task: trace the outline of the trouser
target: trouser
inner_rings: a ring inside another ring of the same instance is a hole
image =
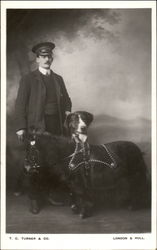
[[[58,115],[45,115],[45,129],[46,131],[51,133],[53,135],[60,135],[61,133],[60,124]]]

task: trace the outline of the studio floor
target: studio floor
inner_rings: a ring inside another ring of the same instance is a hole
[[[11,193],[7,194],[6,219],[6,233],[26,233],[54,234],[78,234],[76,233],[83,234],[100,234],[123,233],[149,233],[151,230],[151,209],[142,209],[133,211],[126,209],[97,209],[93,215],[94,216],[84,219],[80,219],[78,215],[74,215],[68,205],[66,206],[56,207],[46,203],[38,215],[34,215],[29,212],[29,201],[26,195],[22,195],[18,197],[15,196]]]

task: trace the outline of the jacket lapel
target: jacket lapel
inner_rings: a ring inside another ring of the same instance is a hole
[[[54,71],[51,71],[51,75],[54,83],[55,85],[56,94],[57,98],[58,107],[59,115],[60,124],[61,134],[63,134],[63,130],[62,123],[63,123],[62,119],[62,115],[60,102],[61,92],[61,88],[58,80],[53,72]]]
[[[54,83],[55,85],[56,94],[57,98],[58,106],[60,103],[60,94],[61,94],[59,82],[57,80],[54,73],[52,72],[54,71],[51,71],[51,75]]]
[[[36,99],[35,118],[35,123],[36,127],[43,129],[45,128],[44,121],[44,109],[45,105],[46,91],[45,85],[43,81],[40,73],[39,70],[35,70],[37,71],[34,71],[34,76],[35,82],[34,80],[36,95]]]

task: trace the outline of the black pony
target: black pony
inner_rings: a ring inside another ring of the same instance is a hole
[[[69,116],[68,122],[73,129],[72,137],[58,137],[47,134],[39,135],[36,136],[36,144],[41,154],[44,161],[48,166],[50,172],[62,181],[64,181],[69,188],[72,202],[71,207],[74,212],[79,213],[81,218],[90,216],[94,205],[99,201],[101,201],[100,197],[105,197],[108,193],[111,201],[112,200],[123,195],[123,202],[129,205],[133,208],[136,208],[144,204],[148,199],[148,188],[146,174],[146,167],[140,150],[134,143],[125,141],[117,141],[101,145],[89,145],[87,140],[81,140],[80,137],[81,132],[77,130],[77,126],[81,117],[80,114],[87,114],[89,117],[89,113],[85,112],[80,113],[78,112]],[[77,123],[73,116],[77,117]]]

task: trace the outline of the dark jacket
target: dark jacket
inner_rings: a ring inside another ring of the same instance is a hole
[[[46,94],[46,88],[39,70],[36,70],[26,75],[21,79],[15,106],[16,122],[16,130],[34,128],[41,132],[45,130],[44,115],[45,102]],[[71,111],[71,107],[72,105],[63,80],[62,77],[51,71],[52,77],[55,84],[57,98],[58,110],[60,122],[61,133],[63,133],[63,125],[65,117],[65,111]]]

